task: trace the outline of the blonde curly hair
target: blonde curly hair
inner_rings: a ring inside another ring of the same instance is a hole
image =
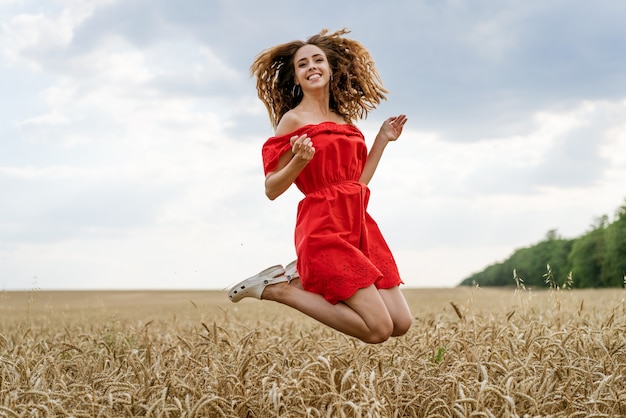
[[[251,75],[257,78],[256,86],[259,97],[267,108],[273,128],[276,128],[280,120],[285,113],[299,104],[303,97],[301,90],[295,87],[295,69],[294,56],[301,47],[308,44],[317,46],[325,53],[332,71],[332,78],[330,84],[330,109],[338,114],[348,123],[352,123],[358,119],[366,118],[369,111],[373,110],[381,101],[386,99],[385,93],[389,92],[383,86],[371,55],[359,42],[343,37],[350,30],[342,29],[331,34],[325,29],[318,34],[312,36],[305,41],[294,41],[275,46],[261,52],[250,67]]]

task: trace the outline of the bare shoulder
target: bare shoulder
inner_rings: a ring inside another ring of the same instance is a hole
[[[312,125],[330,121],[339,124],[344,124],[350,122],[333,112],[327,115],[316,114],[311,112],[298,111],[298,109],[294,108],[285,113],[277,125],[275,136],[281,136],[286,135],[306,125]]]
[[[286,112],[278,123],[275,135],[280,136],[288,134],[295,131],[303,125],[302,121],[300,117],[297,112],[291,110]]]

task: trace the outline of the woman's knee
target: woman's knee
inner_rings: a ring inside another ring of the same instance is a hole
[[[407,315],[400,318],[396,318],[394,321],[394,327],[392,336],[396,337],[401,336],[407,333],[411,327],[413,323],[413,321],[410,315]]]
[[[394,331],[394,324],[391,318],[387,318],[381,317],[375,324],[371,324],[369,332],[362,340],[367,343],[373,344],[377,344],[382,343],[388,340],[393,335]]]

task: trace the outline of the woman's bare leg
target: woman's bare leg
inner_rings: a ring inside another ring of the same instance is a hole
[[[301,284],[300,278],[297,278],[293,279],[288,283],[292,286],[294,286],[300,289],[304,289],[303,288]]]
[[[379,289],[379,292],[392,319],[393,323],[393,331],[392,336],[399,336],[403,335],[408,331],[412,324],[412,316],[410,310],[406,301],[398,286],[387,289]]]
[[[368,343],[380,343],[386,341],[395,331],[394,323],[385,303],[385,299],[394,300],[392,296],[382,296],[374,285],[358,290],[352,297],[334,305],[325,300],[321,295],[303,290],[287,283],[280,283],[273,285],[267,286],[262,295],[262,299],[272,300],[289,306],[339,331]]]

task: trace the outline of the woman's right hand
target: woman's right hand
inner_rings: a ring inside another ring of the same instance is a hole
[[[315,153],[315,149],[312,143],[311,138],[309,138],[307,134],[304,134],[300,136],[294,136],[290,138],[290,143],[292,147],[292,152],[297,159],[308,162],[312,159]]]

